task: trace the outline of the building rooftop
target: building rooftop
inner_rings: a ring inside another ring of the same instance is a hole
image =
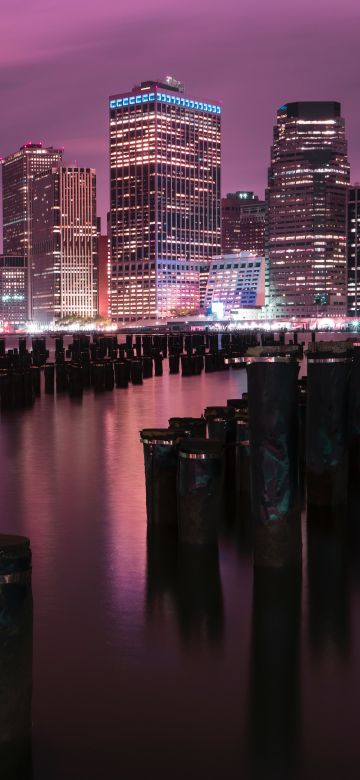
[[[226,198],[230,199],[243,200],[259,200],[258,196],[253,193],[255,192],[249,191],[238,191],[231,193],[227,193]]]
[[[149,80],[142,82],[138,85],[134,86],[133,91],[148,89],[152,89],[157,87],[183,93],[184,91],[184,84],[171,76],[166,76],[165,78],[156,80]]]
[[[324,119],[340,117],[341,115],[341,103],[334,101],[302,101],[298,102],[292,102],[282,105],[278,110],[278,114],[281,115],[285,114],[289,117],[308,119]]]

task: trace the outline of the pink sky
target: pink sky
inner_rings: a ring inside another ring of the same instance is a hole
[[[171,74],[184,82],[188,92],[205,100],[221,101],[223,105],[223,192],[236,189],[253,189],[262,196],[265,188],[273,126],[277,108],[287,100],[340,100],[346,121],[353,181],[360,179],[359,42],[360,26],[360,5],[357,0],[301,0],[295,5],[292,0],[222,0],[216,4],[208,0],[183,0],[177,3],[170,0],[61,0],[1,0],[0,51],[0,87],[1,97],[0,154],[6,155],[27,140],[41,140],[47,144],[65,146],[66,161],[96,167],[98,175],[98,211],[104,217],[108,203],[107,95],[128,89],[141,80]]]

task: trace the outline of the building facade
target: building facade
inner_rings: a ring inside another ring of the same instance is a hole
[[[261,308],[265,303],[265,258],[248,252],[241,252],[237,254],[232,253],[214,257],[211,263],[205,297],[205,312],[219,311],[219,305],[224,316],[230,316],[236,314],[240,309]]]
[[[273,317],[339,315],[346,315],[347,299],[346,256],[346,205],[349,171],[344,120],[341,116],[341,104],[334,102],[297,102],[284,105],[278,110],[272,146],[266,198],[267,203],[266,250],[268,261],[270,313]]]
[[[58,166],[46,173],[37,175],[33,182],[31,274],[32,278],[32,309],[34,321],[47,324],[63,317],[94,317],[97,313],[97,231],[96,208],[96,175],[94,169],[78,167]]]
[[[61,162],[63,150],[50,147],[45,147],[40,143],[27,142],[19,150],[2,159],[3,229],[3,248],[4,254],[22,256],[29,258],[31,245],[31,208],[32,200],[31,189],[34,176],[47,170]],[[30,266],[27,262],[28,276],[28,283],[30,286]],[[28,306],[31,303],[30,289],[27,294]],[[27,316],[31,315],[30,309]]]
[[[28,286],[27,259],[23,256],[0,255],[0,324],[3,328],[8,326],[12,328],[24,326],[28,318]]]
[[[111,189],[110,233],[111,245],[110,310],[113,321],[128,321],[171,316],[175,309],[189,310],[198,309],[200,304],[200,266],[206,266],[209,260],[220,251],[221,237],[220,192],[221,144],[221,109],[219,105],[187,98],[180,83],[168,78],[165,83],[145,82],[130,92],[110,97],[110,167]]]
[[[348,265],[347,269],[348,275],[348,307],[347,314],[351,317],[360,317],[360,183],[350,187],[348,192],[347,213],[347,218],[348,240],[347,246],[348,252]]]
[[[110,257],[110,253],[109,240],[107,235],[98,235],[97,239],[98,243],[98,312],[99,316],[107,319],[109,316],[109,279]]]
[[[265,201],[261,201],[253,192],[245,191],[238,191],[234,193],[228,193],[226,197],[222,199],[222,252],[226,253],[243,251],[252,252],[260,256],[264,256],[265,250]]]

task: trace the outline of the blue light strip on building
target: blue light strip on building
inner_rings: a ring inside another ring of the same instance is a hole
[[[211,104],[204,102],[188,99],[161,92],[157,92],[155,93],[149,93],[111,100],[109,104],[110,109],[114,109],[153,102],[157,101],[165,104],[172,105],[194,110],[198,110],[214,114],[221,114],[221,106]]]

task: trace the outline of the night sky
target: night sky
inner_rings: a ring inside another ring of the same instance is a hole
[[[0,87],[1,97],[0,154],[6,155],[28,140],[64,146],[66,162],[96,167],[98,175],[98,212],[104,218],[108,201],[108,182],[107,99],[110,94],[127,90],[140,81],[170,74],[183,81],[188,94],[203,100],[221,101],[223,105],[223,192],[239,189],[254,189],[260,196],[264,192],[272,133],[277,108],[286,101],[305,100],[340,100],[346,121],[353,181],[360,179],[359,47],[360,7],[358,0],[301,0],[296,4],[290,0],[223,0],[213,3],[208,0],[183,0],[177,3],[162,0],[1,0],[0,53]]]

